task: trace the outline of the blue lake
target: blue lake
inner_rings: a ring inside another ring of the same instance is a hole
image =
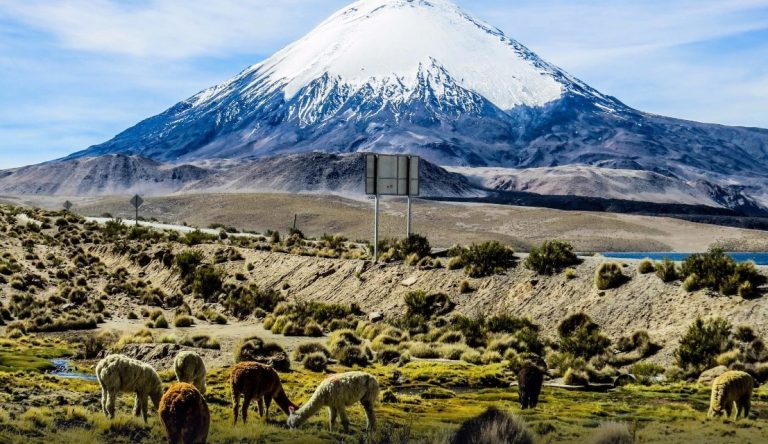
[[[662,252],[607,252],[602,254],[604,257],[622,259],[640,259],[649,258],[655,260],[661,260],[667,257],[675,261],[681,261],[687,258],[692,253]],[[738,262],[753,261],[758,265],[768,265],[768,252],[730,252],[726,253],[735,259]]]

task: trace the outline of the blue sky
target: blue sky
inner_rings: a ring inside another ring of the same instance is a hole
[[[0,0],[0,169],[50,160],[104,141],[125,128],[241,71],[302,35],[349,1],[313,0]],[[700,121],[768,128],[768,0],[457,0],[462,7],[496,26],[548,60],[600,90],[644,111]]]

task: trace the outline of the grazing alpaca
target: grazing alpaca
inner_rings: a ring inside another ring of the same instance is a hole
[[[197,353],[190,351],[181,351],[176,356],[174,362],[174,369],[178,382],[186,382],[194,385],[202,394],[206,394],[206,382],[205,384],[206,370],[203,359]]]
[[[135,416],[142,415],[145,422],[147,422],[148,398],[151,398],[154,406],[158,406],[162,393],[161,381],[156,371],[149,365],[137,360],[122,355],[112,354],[101,360],[96,367],[96,377],[102,389],[102,398],[101,402],[102,408],[107,417],[114,418],[115,412],[115,401],[120,392],[135,393],[135,403],[133,412]]]
[[[250,403],[253,398],[257,399],[259,413],[261,417],[268,417],[268,412],[273,398],[283,412],[289,415],[291,410],[297,407],[291,402],[286,395],[277,372],[272,367],[256,362],[239,362],[233,369],[230,376],[230,386],[232,392],[234,423],[237,424],[240,396],[243,395],[242,418],[243,422],[247,422],[247,414]]]
[[[199,390],[193,385],[186,383],[174,383],[166,392],[161,399],[159,407],[159,415],[166,432],[169,444],[206,444],[210,423],[210,413],[205,400]]]
[[[725,412],[728,418],[731,416],[734,403],[736,404],[736,419],[741,414],[746,418],[748,417],[751,404],[751,398],[754,385],[754,380],[748,373],[740,371],[728,371],[714,379],[711,393],[710,408],[708,414],[709,417],[720,417]]]
[[[291,413],[286,424],[291,428],[297,428],[323,407],[328,407],[330,428],[332,431],[338,414],[345,432],[349,432],[349,419],[346,412],[346,407],[350,406],[359,401],[364,409],[367,420],[367,429],[372,430],[375,426],[375,416],[374,405],[378,397],[379,385],[375,377],[365,372],[356,371],[331,376],[320,383],[309,401],[299,409]]]
[[[537,405],[543,382],[543,373],[540,368],[532,364],[528,363],[518,372],[518,388],[520,405],[522,409],[535,408]]]

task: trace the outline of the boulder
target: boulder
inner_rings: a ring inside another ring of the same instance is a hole
[[[728,371],[728,367],[722,365],[704,371],[700,375],[697,382],[704,385],[711,385],[713,380],[724,373]]]

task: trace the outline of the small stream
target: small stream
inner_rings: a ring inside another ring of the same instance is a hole
[[[95,375],[91,374],[76,372],[73,367],[70,359],[52,359],[51,362],[57,368],[49,373],[49,374],[68,379],[77,379],[87,381],[96,381]]]

